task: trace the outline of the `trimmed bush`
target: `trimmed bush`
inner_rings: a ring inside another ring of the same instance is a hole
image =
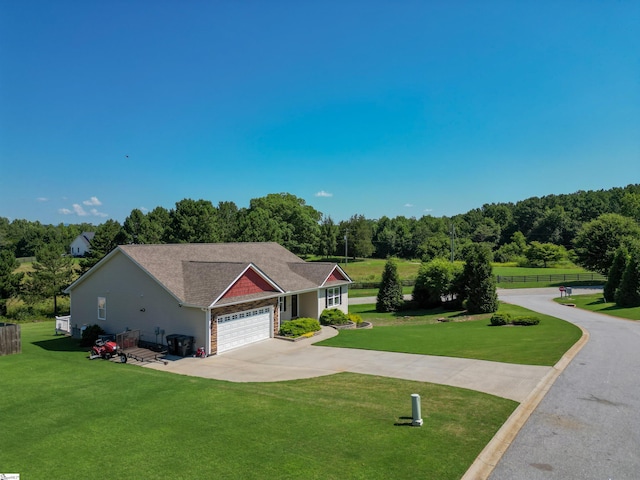
[[[349,319],[345,313],[338,309],[325,309],[322,313],[320,317],[320,324],[325,325],[341,325],[349,323]]]
[[[312,318],[299,318],[299,319],[283,322],[280,328],[279,334],[283,336],[292,337],[297,337],[310,334],[321,329],[320,324],[318,321]]]
[[[519,316],[517,317],[516,317],[511,320],[511,324],[521,326],[529,326],[538,325],[540,321],[538,318],[534,317],[523,316]]]
[[[508,313],[495,313],[490,319],[490,324],[493,326],[516,325],[519,326],[531,326],[539,324],[540,320],[536,317],[524,316],[511,317]]]
[[[501,326],[509,324],[511,322],[511,318],[510,314],[506,313],[496,313],[490,318],[490,322],[492,326]]]
[[[361,324],[363,321],[362,317],[360,315],[356,314],[349,313],[347,316],[348,320],[356,324],[357,325]]]

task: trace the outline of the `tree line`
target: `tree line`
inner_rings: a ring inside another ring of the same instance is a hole
[[[640,183],[622,188],[529,198],[515,203],[492,203],[452,217],[423,216],[368,219],[358,213],[339,223],[309,205],[302,199],[287,193],[271,194],[251,200],[248,208],[238,208],[234,202],[222,201],[215,205],[209,200],[182,199],[172,208],[157,207],[146,213],[134,208],[122,224],[112,219],[96,226],[85,223],[74,225],[47,225],[20,219],[11,221],[0,216],[0,248],[10,250],[17,258],[35,256],[36,249],[47,244],[57,244],[66,250],[77,235],[84,231],[95,231],[98,238],[94,240],[98,249],[108,249],[114,245],[132,243],[180,243],[272,241],[279,243],[298,255],[342,256],[383,258],[392,257],[411,259],[449,257],[453,245],[454,255],[458,255],[468,243],[485,243],[499,262],[524,254],[524,246],[550,244],[570,250],[574,248],[576,237],[586,224],[604,214],[615,213],[640,223]],[[533,255],[531,261],[541,261]]]
[[[492,203],[452,217],[423,216],[368,219],[358,213],[338,223],[290,193],[271,194],[251,200],[248,207],[239,209],[234,202],[222,201],[215,205],[209,200],[182,199],[171,210],[159,206],[147,213],[134,208],[122,224],[113,219],[96,226],[87,223],[50,225],[19,219],[11,221],[0,216],[0,298],[7,298],[17,280],[6,276],[15,269],[15,258],[36,257],[39,267],[68,251],[71,243],[82,231],[95,231],[90,254],[80,262],[80,273],[85,272],[119,244],[250,242],[277,242],[301,257],[315,255],[327,258],[338,256],[419,259],[426,263],[438,258],[461,259],[470,245],[482,243],[494,261],[507,261],[534,266],[546,266],[568,258],[594,271],[608,275],[617,249],[628,244],[627,237],[640,237],[640,183],[608,190],[582,191],[570,194],[533,197],[514,203]],[[55,284],[69,282],[66,267],[59,274],[60,265],[49,265],[47,275],[64,278]],[[35,292],[40,281],[29,283]],[[626,252],[634,251],[631,245]]]

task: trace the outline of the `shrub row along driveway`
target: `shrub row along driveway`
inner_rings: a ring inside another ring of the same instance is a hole
[[[336,335],[338,331],[328,327],[323,327],[321,335],[297,342],[272,339],[204,359],[198,358],[186,358],[172,361],[167,365],[155,363],[145,364],[146,367],[188,375],[238,382],[271,382],[313,377],[345,372],[376,375],[441,384],[471,389],[522,402],[552,367],[521,365],[457,358],[328,347],[311,347],[311,343]]]
[[[569,321],[586,329],[591,335],[587,343],[558,378],[517,436],[491,475],[491,480],[584,479],[639,479],[640,468],[640,323],[559,305],[551,300],[559,294],[558,289],[506,290],[500,292],[501,300]],[[574,293],[588,293],[584,290],[574,289]]]

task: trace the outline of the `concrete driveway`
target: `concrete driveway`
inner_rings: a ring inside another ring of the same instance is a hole
[[[145,367],[181,374],[237,382],[271,382],[314,377],[344,372],[376,375],[449,385],[471,389],[522,402],[550,371],[552,367],[517,365],[478,360],[340,348],[311,346],[316,342],[338,334],[333,328],[323,327],[321,335],[294,343],[278,339],[270,339],[248,346],[206,358],[181,358],[164,365],[157,363],[145,363]]]

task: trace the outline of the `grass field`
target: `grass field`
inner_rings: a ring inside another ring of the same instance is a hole
[[[571,275],[589,273],[583,268],[572,265],[560,267],[542,268],[519,267],[512,264],[493,264],[493,272],[495,276],[530,276]],[[354,261],[350,260],[347,264],[339,263],[355,283],[380,283],[386,260],[380,259],[359,259]],[[397,259],[398,273],[402,280],[415,280],[421,264],[419,260],[409,260]],[[561,285],[563,282],[551,282],[547,280],[537,282],[501,282],[498,286],[502,288],[537,288]],[[354,296],[375,296],[378,291],[374,289],[368,289],[367,294],[356,292]],[[587,284],[593,284],[593,282],[581,282],[570,282],[574,285]],[[407,293],[411,293],[412,287],[405,289]],[[337,258],[331,260],[342,261],[344,259]]]
[[[531,312],[515,305],[501,304],[499,311],[515,315],[532,314],[541,320],[538,326],[520,327],[513,326],[489,327],[488,315],[472,320],[461,316],[461,312],[429,311],[401,312],[397,314],[378,314],[373,305],[352,305],[349,312],[359,314],[366,320],[374,323],[374,329],[344,330],[337,336],[319,343],[317,345],[340,347],[469,358],[511,363],[553,366],[562,356],[582,335],[580,329],[572,324],[553,317]],[[450,322],[438,322],[437,318],[447,317]]]
[[[233,383],[172,374],[130,365],[87,359],[85,352],[77,348],[74,340],[53,336],[53,322],[22,325],[23,354],[0,357],[0,411],[2,415],[2,434],[0,438],[0,466],[3,472],[20,473],[22,479],[83,479],[99,477],[146,479],[183,479],[206,478],[245,479],[283,478],[328,479],[381,479],[426,478],[442,480],[459,479],[518,403],[481,393],[439,385],[346,373],[312,379],[274,383]],[[409,428],[412,392],[422,395],[423,428]]]
[[[579,295],[568,297],[556,298],[555,301],[562,304],[574,304],[579,308],[627,319],[632,320],[640,320],[640,307],[624,308],[626,307],[618,307],[614,302],[605,302],[602,293],[597,294]]]
[[[348,264],[340,263],[340,265],[346,272],[354,282],[380,282],[382,278],[382,273],[387,260],[384,259],[359,259],[355,261],[349,260]],[[398,259],[397,261],[398,273],[401,279],[414,280],[416,277],[421,264],[418,260],[413,261]]]

